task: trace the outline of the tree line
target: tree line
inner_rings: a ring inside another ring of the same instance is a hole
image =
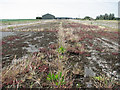
[[[96,20],[116,20],[115,16],[113,15],[115,14],[110,14],[112,13],[108,14],[106,13],[105,15],[101,15],[96,17]]]
[[[83,18],[77,18],[75,19],[85,20],[120,20],[120,18],[118,17],[114,17],[116,16],[112,13],[108,14],[106,12],[104,15],[100,15],[98,16],[94,19],[92,17],[86,16]]]

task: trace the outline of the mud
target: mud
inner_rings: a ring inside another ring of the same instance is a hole
[[[57,37],[55,32],[46,31],[43,31],[39,32],[13,32],[17,34],[17,35],[8,36],[3,38],[2,41],[2,62],[3,60],[2,64],[3,62],[2,66],[4,67],[4,65],[9,64],[10,64],[10,62],[14,59],[15,55],[17,59],[22,57],[30,53],[38,52],[40,48],[44,48],[48,49],[48,47],[50,44],[51,43],[57,43]]]
[[[54,60],[54,57],[50,58],[49,53],[52,53],[52,52],[48,50],[53,50],[58,48],[58,43],[60,43],[58,40],[58,34],[59,26],[60,22],[62,22],[62,28],[65,34],[65,41],[68,45],[69,46],[65,49],[68,50],[63,55],[67,57],[67,59],[65,62],[65,68],[69,68],[69,72],[67,73],[68,77],[72,77],[73,83],[73,88],[80,84],[81,86],[79,87],[89,87],[87,88],[95,87],[93,82],[92,82],[90,78],[96,76],[105,75],[110,78],[114,78],[114,80],[119,81],[120,79],[120,54],[119,50],[120,46],[118,42],[119,40],[119,32],[105,31],[107,29],[102,29],[97,26],[93,25],[84,25],[86,24],[72,22],[67,20],[68,21],[61,20],[61,21],[48,23],[43,25],[39,25],[39,24],[32,26],[33,25],[24,27],[16,28],[13,30],[34,29],[39,28],[44,28],[43,31],[37,32],[14,32],[18,35],[8,36],[3,38],[2,45],[2,59],[3,67],[8,65],[15,56],[16,54],[16,58],[20,58],[28,54],[38,52],[40,51],[46,54],[45,60],[46,59],[49,61]],[[52,44],[54,46],[49,46]],[[47,50],[47,55],[46,53]]]

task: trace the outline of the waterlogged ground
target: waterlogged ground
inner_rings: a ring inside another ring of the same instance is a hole
[[[18,59],[19,61],[19,58],[26,57],[30,54],[37,55],[38,51],[42,57],[43,62],[50,63],[51,67],[52,67],[53,73],[58,73],[56,72],[62,69],[59,67],[63,67],[62,71],[67,70],[65,74],[66,76],[65,80],[69,85],[62,86],[67,88],[74,87],[90,87],[88,88],[95,87],[107,87],[105,88],[117,87],[119,86],[118,82],[120,82],[120,59],[119,54],[120,54],[119,50],[120,46],[119,41],[119,37],[120,33],[116,31],[112,31],[107,28],[101,28],[97,26],[93,25],[88,25],[84,24],[81,22],[77,22],[73,20],[72,21],[68,20],[54,20],[49,22],[45,21],[44,23],[39,23],[31,25],[27,25],[19,27],[10,28],[9,27],[9,30],[14,31],[9,35],[3,37],[1,42],[2,48],[2,63],[3,67],[5,67],[12,63],[13,63],[13,59]],[[34,84],[36,83],[32,81],[32,78],[26,79],[22,83],[21,81],[21,86],[28,87],[29,87],[29,83],[34,83],[33,87],[50,87],[51,84],[48,85],[48,82],[46,81],[47,75],[50,70],[50,69],[47,64],[44,64],[48,66],[41,65],[40,68],[40,72],[45,73],[43,79],[41,79],[40,84]],[[111,81],[107,80],[109,82],[106,84],[101,81],[103,80],[95,80],[90,78],[96,77],[100,77],[98,76],[103,76],[107,77],[111,79]],[[61,46],[65,48],[65,52],[59,55],[58,50]],[[7,80],[3,79],[5,87],[7,86],[6,83],[9,79]],[[59,62],[55,60],[58,60],[61,59],[62,64]],[[115,80],[115,84],[110,84],[114,82],[110,82]],[[30,31],[28,32],[18,32],[20,31]],[[3,29],[3,31],[7,31],[8,29]],[[35,71],[39,69],[34,67]],[[29,74],[29,69],[26,74],[26,75]],[[9,32],[3,32],[3,34],[6,33],[11,33]],[[58,63],[58,68],[57,66]]]
[[[56,43],[57,41],[56,42],[57,37],[55,33],[54,32],[46,31],[42,31],[38,32],[14,32],[15,35],[4,37],[4,40],[2,42],[3,45],[2,50],[2,57],[3,67],[5,62],[5,64],[11,64],[8,62],[11,62],[16,55],[16,57],[17,59],[22,57],[30,53],[38,52],[40,48],[48,48],[48,46],[52,43]],[[6,33],[8,32],[3,32]],[[10,33],[9,31],[8,33]]]
[[[0,26],[0,31],[9,31],[7,32],[11,31],[15,32],[16,31],[40,31],[44,29],[48,30],[49,29],[54,28],[50,26],[53,26],[51,24],[54,24],[55,20],[38,20],[31,22],[29,22],[25,23],[27,22],[19,23],[13,23],[10,25],[4,25],[4,24]],[[51,22],[52,22],[53,23],[51,23]],[[59,23],[59,22],[58,21],[58,23]]]

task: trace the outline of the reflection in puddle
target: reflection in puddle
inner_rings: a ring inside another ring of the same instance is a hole
[[[38,48],[35,47],[35,45],[30,45],[27,47],[22,47],[23,49],[27,49],[28,52],[33,52],[31,53],[35,52],[38,52],[39,51]]]
[[[85,65],[84,70],[84,77],[94,77],[95,76],[95,72],[90,68],[92,67],[86,67]]]
[[[14,32],[0,32],[0,39],[7,36],[16,35]]]

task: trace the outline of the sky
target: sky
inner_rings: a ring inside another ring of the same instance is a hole
[[[48,13],[55,15],[57,17],[67,17],[80,18],[84,18],[85,16],[89,16],[95,18],[97,18],[95,17],[101,14],[104,15],[106,13],[111,14],[109,13],[114,13],[117,18],[118,16],[118,4],[119,0],[0,0],[0,19],[35,19],[37,16],[41,16],[40,17],[45,14]]]

